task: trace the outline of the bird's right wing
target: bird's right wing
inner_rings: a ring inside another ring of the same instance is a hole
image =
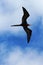
[[[27,31],[27,42],[29,42],[31,37],[32,32],[33,31],[28,28]]]
[[[27,42],[29,43],[32,33],[32,32],[33,31],[28,28],[23,27],[27,35]]]

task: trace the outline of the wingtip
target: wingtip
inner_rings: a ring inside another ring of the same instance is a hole
[[[24,7],[21,8],[24,9]]]
[[[23,8],[23,7],[22,6],[22,8]]]
[[[25,8],[26,7],[22,7],[23,11]]]
[[[22,7],[24,14],[26,14],[28,18],[30,15],[27,10],[23,7]]]

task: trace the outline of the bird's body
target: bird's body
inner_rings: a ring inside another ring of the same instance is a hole
[[[28,22],[26,21],[29,16],[30,16],[26,9],[23,7],[22,6],[24,14],[22,18],[22,23],[18,25],[10,25],[13,26],[22,26],[25,31],[27,35],[27,42],[31,41],[30,40],[32,31],[27,27],[31,25],[26,23]]]

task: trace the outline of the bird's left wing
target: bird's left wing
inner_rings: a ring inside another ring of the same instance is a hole
[[[23,7],[22,7],[24,15],[22,16],[25,17],[26,20],[30,15],[27,10]]]

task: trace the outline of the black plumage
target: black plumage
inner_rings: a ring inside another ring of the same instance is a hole
[[[32,31],[32,30],[27,27],[31,25],[26,23],[28,22],[26,21],[27,19],[30,15],[24,7],[22,7],[23,11],[24,15],[23,13],[22,19],[22,23],[18,25],[10,25],[13,26],[22,26],[25,31],[27,35],[27,42],[29,42],[31,37]]]

